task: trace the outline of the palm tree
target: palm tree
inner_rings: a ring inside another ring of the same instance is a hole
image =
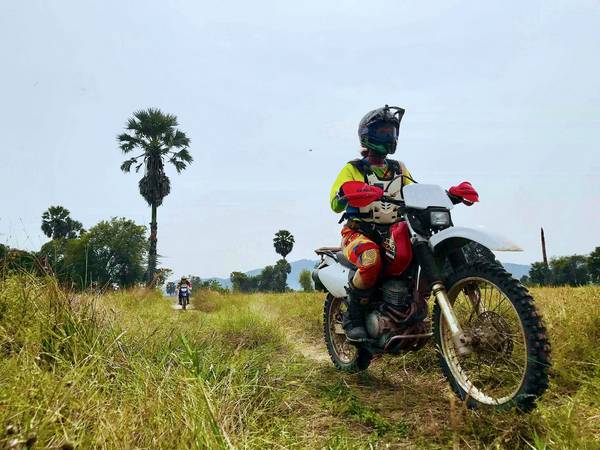
[[[289,231],[285,230],[279,230],[275,235],[273,241],[276,252],[281,255],[283,259],[292,251],[293,247],[295,241],[293,235]]]
[[[141,151],[141,153],[123,162],[120,169],[128,173],[134,164],[137,173],[143,165],[144,169],[144,175],[139,182],[140,193],[152,210],[150,229],[148,264],[146,277],[149,283],[153,282],[157,264],[157,208],[162,204],[163,200],[170,192],[170,181],[165,172],[165,161],[171,163],[179,174],[194,160],[188,150],[190,139],[181,131],[175,128],[178,124],[176,116],[162,113],[159,109],[152,108],[145,110],[139,110],[128,120],[125,133],[118,135],[119,146],[123,153],[127,154],[135,150]]]
[[[42,215],[42,223],[41,228],[46,236],[53,240],[57,239],[66,238],[70,239],[77,237],[78,234],[84,231],[81,223],[71,218],[69,210],[61,206],[50,206]]]

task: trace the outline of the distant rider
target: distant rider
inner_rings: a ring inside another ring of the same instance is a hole
[[[181,300],[181,296],[179,295],[180,289],[180,287],[185,285],[188,287],[188,291],[191,291],[192,287],[192,285],[188,278],[184,276],[183,275],[178,283],[177,282],[176,288],[178,295],[178,300],[180,305],[182,304]]]
[[[405,111],[401,108],[386,106],[367,113],[359,123],[358,134],[362,148],[361,152],[362,158],[353,160],[347,163],[336,178],[330,193],[330,204],[334,212],[339,213],[345,211],[342,219],[348,219],[342,230],[342,250],[345,257],[356,266],[357,270],[349,284],[348,297],[348,309],[344,327],[348,340],[357,342],[364,341],[367,336],[363,321],[363,311],[384,267],[381,251],[382,240],[389,234],[389,227],[402,219],[397,206],[379,201],[374,202],[365,207],[359,208],[350,206],[345,199],[344,184],[349,181],[362,182],[366,185],[365,189],[375,186],[384,190],[386,196],[401,199],[401,188],[414,181],[406,166],[401,162],[387,158],[387,155],[395,153],[400,123]],[[456,191],[461,194],[461,188],[472,188],[464,183],[450,189],[450,194]],[[460,198],[450,195],[454,202],[461,202]]]

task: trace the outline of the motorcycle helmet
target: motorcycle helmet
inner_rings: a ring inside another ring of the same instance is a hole
[[[371,150],[381,155],[391,154],[395,153],[400,123],[405,111],[404,109],[397,107],[385,105],[384,107],[373,110],[369,112],[361,119],[358,129],[359,140],[364,148]]]

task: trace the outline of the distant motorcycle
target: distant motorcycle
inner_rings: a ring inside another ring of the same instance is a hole
[[[385,196],[383,190],[379,193],[365,193],[355,206],[351,197],[347,198],[349,205],[360,207],[373,201],[380,201],[384,207],[398,207],[398,222],[382,228],[382,253],[385,270],[374,295],[364,309],[364,322],[368,336],[366,342],[348,342],[343,326],[347,308],[347,289],[356,269],[338,248],[321,248],[315,251],[322,259],[313,273],[315,285],[328,293],[324,306],[324,337],[331,360],[338,369],[350,372],[365,370],[375,355],[419,350],[433,336],[438,350],[440,367],[455,393],[471,407],[489,406],[498,408],[516,406],[523,410],[531,410],[548,385],[548,376],[550,347],[543,322],[527,289],[509,274],[494,260],[467,261],[463,249],[464,245],[476,243],[496,251],[521,251],[518,247],[502,237],[479,230],[453,226],[450,214],[453,205],[446,190],[436,185],[412,184],[403,187],[402,200]],[[430,321],[428,301],[431,295],[435,301]],[[400,248],[404,259],[399,262],[395,251]]]
[[[179,304],[181,305],[183,310],[187,309],[187,305],[189,304],[189,300],[190,292],[189,287],[186,285],[182,285],[179,287],[178,296]]]

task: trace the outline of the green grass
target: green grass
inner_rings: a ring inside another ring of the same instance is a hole
[[[123,448],[453,448],[600,448],[600,288],[542,288],[533,291],[545,316],[553,346],[553,368],[550,388],[532,415],[510,412],[469,411],[451,393],[437,366],[435,351],[430,346],[415,354],[377,360],[366,373],[353,375],[338,373],[326,359],[321,333],[322,294],[257,294],[249,296],[210,293],[195,296],[191,311],[172,310],[169,300],[152,291],[136,290],[99,296],[65,293],[50,279],[36,279],[23,274],[0,282],[0,446],[55,448]]]

